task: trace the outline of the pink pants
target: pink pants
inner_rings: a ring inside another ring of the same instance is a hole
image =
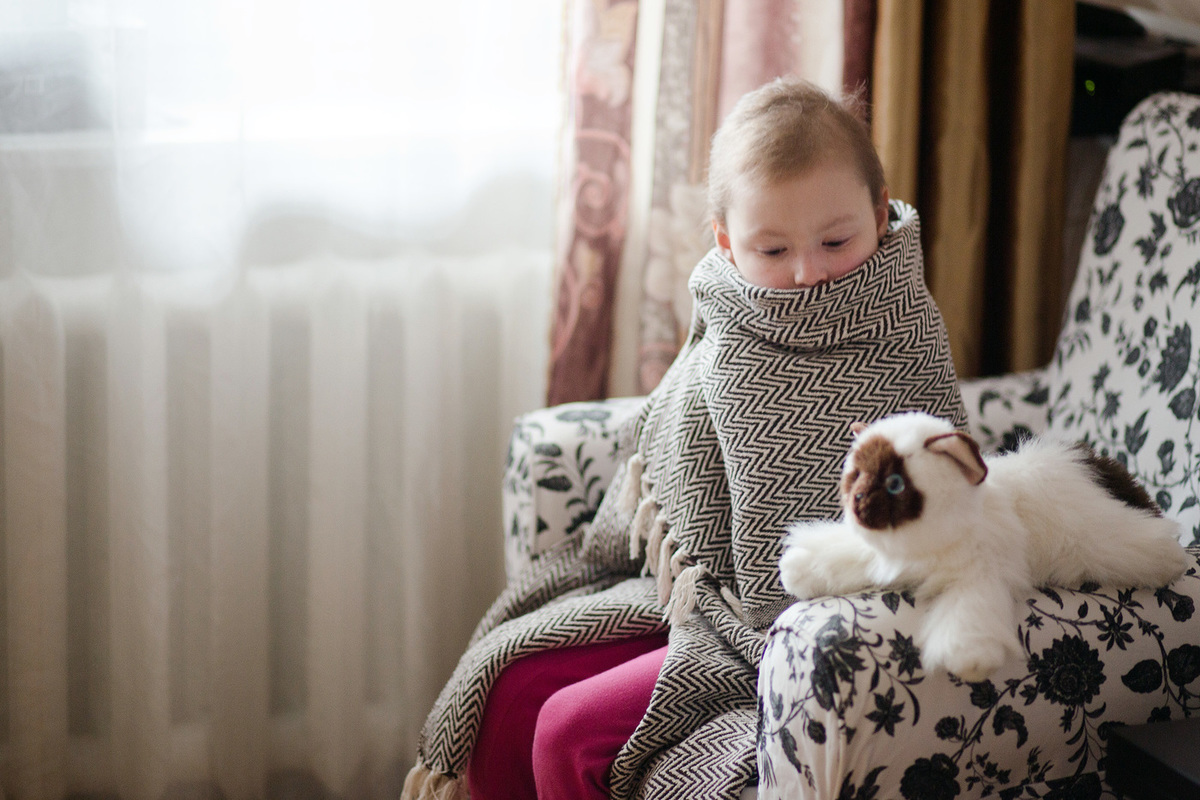
[[[466,774],[472,800],[538,800],[607,798],[611,764],[644,715],[666,652],[666,633],[634,639],[551,650],[521,658],[503,671],[488,695],[477,742]]]

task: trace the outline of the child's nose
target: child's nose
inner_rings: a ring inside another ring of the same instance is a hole
[[[798,287],[813,287],[828,281],[828,273],[824,264],[820,258],[801,258],[797,260],[794,275],[795,282]]]

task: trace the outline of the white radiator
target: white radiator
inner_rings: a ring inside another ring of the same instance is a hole
[[[183,276],[52,279],[9,278],[0,287],[0,788],[18,800],[57,800],[74,793],[114,793],[124,800],[154,800],[208,786],[231,800],[302,794],[306,784],[340,795],[390,793],[411,762],[420,724],[482,612],[503,584],[499,486],[511,418],[543,402],[549,297],[549,255],[518,253],[453,261],[404,257],[357,264],[316,261],[294,267],[251,270],[220,285]]]

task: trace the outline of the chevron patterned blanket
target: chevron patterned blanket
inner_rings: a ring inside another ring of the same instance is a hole
[[[964,426],[966,419],[941,317],[924,284],[918,214],[908,205],[893,201],[892,222],[880,248],[862,267],[836,281],[806,290],[779,290],[749,285],[726,258],[713,250],[695,268],[689,284],[695,307],[689,341],[637,416],[620,435],[627,454],[587,532],[539,558],[492,606],[426,721],[418,761],[406,782],[403,798],[466,798],[465,771],[488,691],[501,670],[518,657],[540,650],[639,635],[669,628],[670,646],[646,715],[612,767],[611,796],[617,798],[737,797],[742,787],[755,781],[756,683],[765,629],[791,601],[777,580],[783,530],[793,520],[836,516],[838,475],[849,440],[849,424],[905,410],[924,410]]]

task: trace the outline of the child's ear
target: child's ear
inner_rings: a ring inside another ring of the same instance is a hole
[[[880,202],[875,211],[876,215],[877,229],[878,238],[882,239],[888,228],[890,201],[889,191],[886,186],[881,190]]]
[[[730,239],[727,231],[724,226],[719,220],[714,218],[711,223],[714,235],[716,246],[723,251],[729,258],[732,255]]]

